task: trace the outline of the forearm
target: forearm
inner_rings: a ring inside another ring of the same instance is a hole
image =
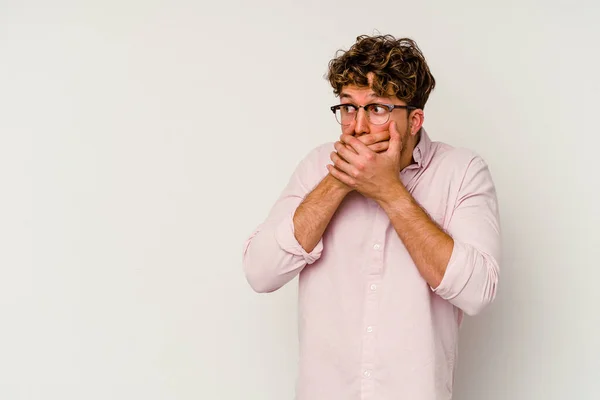
[[[293,218],[294,228],[294,234],[297,240],[306,252],[309,253],[314,249],[323,235],[328,225],[339,206],[343,200],[350,191],[348,187],[344,185],[331,175],[327,175],[303,201],[296,210]]]
[[[419,205],[405,188],[400,184],[390,189],[389,193],[377,202],[387,214],[399,237],[407,249],[421,275],[432,288],[436,288],[441,282],[452,253],[454,244],[453,239],[440,228]]]
[[[345,196],[349,193],[350,189],[328,174],[310,193],[300,195],[300,186],[292,179],[292,185],[285,190],[265,222],[258,227],[245,244],[243,258],[244,269],[248,282],[255,291],[263,293],[277,290],[298,275],[307,264],[311,264],[319,259],[323,248],[320,244],[321,238],[329,222]]]

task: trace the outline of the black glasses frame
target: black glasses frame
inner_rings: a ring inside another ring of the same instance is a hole
[[[402,105],[387,104],[377,103],[372,103],[361,106],[350,103],[344,103],[336,105],[329,107],[334,115],[336,114],[337,110],[344,106],[351,106],[357,108],[357,115],[358,113],[358,109],[362,108],[366,110],[367,107],[374,106],[381,106],[387,108],[390,113],[395,109],[401,109],[414,110],[418,108],[414,106]],[[367,116],[369,115],[367,111]],[[340,124],[342,122],[338,121]],[[388,118],[389,121],[389,115]],[[370,117],[369,120],[370,122]]]

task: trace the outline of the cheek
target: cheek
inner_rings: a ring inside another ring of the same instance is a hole
[[[402,135],[407,131],[408,127],[408,121],[405,119],[400,118],[396,118],[394,119],[396,126],[396,128],[401,135]]]
[[[348,135],[353,135],[354,133],[354,128],[353,124],[351,124],[347,126],[341,126],[342,133]]]

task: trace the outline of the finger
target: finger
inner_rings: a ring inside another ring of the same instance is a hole
[[[358,171],[350,164],[339,156],[336,152],[332,152],[330,156],[331,161],[332,161],[337,169],[347,174],[352,177],[356,176]]]
[[[350,146],[349,145],[344,143],[340,141],[340,142],[337,143],[341,143],[346,149],[354,154],[357,154],[355,150]]]
[[[377,153],[385,152],[389,147],[389,139],[388,141],[384,141],[373,144],[368,146],[371,150]]]
[[[402,144],[401,136],[397,129],[396,122],[392,121],[389,126],[390,138],[389,142],[389,146],[387,152],[394,156],[399,156],[401,152]]]
[[[388,130],[376,133],[372,133],[359,136],[358,139],[366,145],[369,146],[376,143],[384,141],[388,141],[390,137],[389,131],[386,131]]]
[[[330,174],[337,179],[348,186],[353,188],[355,187],[355,183],[354,179],[336,168],[336,167],[328,163],[327,168]]]
[[[377,142],[376,138],[374,135],[370,134],[366,134],[364,135],[358,136],[357,139],[361,141],[364,144],[368,146],[373,144]]]
[[[344,144],[344,147],[350,151],[355,154],[357,154],[356,152],[351,146]]]
[[[367,146],[355,137],[350,135],[342,135],[341,140],[344,144],[345,143],[353,148],[356,153],[360,155],[362,154],[366,154],[373,153]]]
[[[334,146],[339,156],[344,160],[351,164],[353,164],[357,162],[358,154],[350,147],[341,143],[342,142],[336,142]]]

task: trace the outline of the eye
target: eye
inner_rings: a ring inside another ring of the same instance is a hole
[[[375,115],[384,115],[389,112],[388,108],[382,105],[374,104],[370,106],[369,107],[369,112]]]
[[[349,104],[345,104],[340,107],[340,110],[344,113],[355,113],[356,111],[356,107],[353,105]]]

